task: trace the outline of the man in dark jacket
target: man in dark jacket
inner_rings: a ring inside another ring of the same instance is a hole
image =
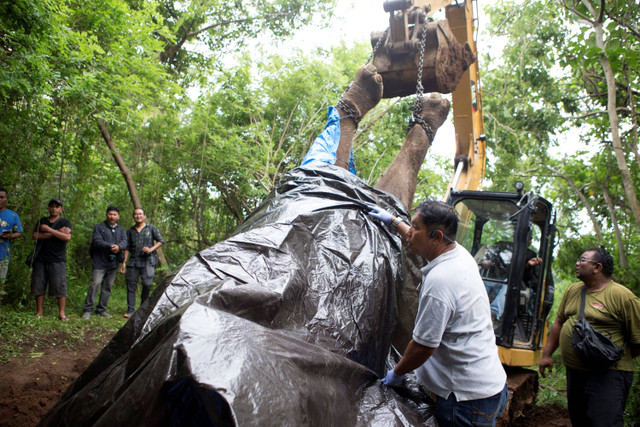
[[[118,262],[122,260],[123,252],[127,247],[127,238],[125,229],[117,224],[120,217],[118,207],[108,206],[106,213],[106,220],[96,225],[94,229],[90,251],[93,269],[91,282],[88,290],[84,308],[83,319],[90,319],[98,289],[102,284],[99,302],[95,310],[97,314],[107,318],[113,317],[106,310],[112,286],[116,277]]]

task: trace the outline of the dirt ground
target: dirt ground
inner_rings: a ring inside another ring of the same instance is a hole
[[[54,405],[65,390],[89,365],[112,336],[102,333],[99,337],[86,334],[83,340],[71,349],[67,346],[54,343],[63,343],[66,337],[64,332],[58,331],[47,340],[53,344],[48,346],[39,345],[35,351],[32,345],[25,345],[22,349],[22,357],[11,360],[0,367],[0,426],[35,426],[46,412]]]
[[[39,346],[35,353],[31,346],[25,345],[22,350],[22,357],[11,360],[0,367],[0,426],[35,426],[43,415],[54,405],[67,387],[85,370],[111,337],[103,334],[98,338],[88,333],[83,341],[71,349],[63,345]],[[566,409],[559,406],[549,407],[536,407],[517,420],[515,424],[520,427],[571,427]],[[50,340],[52,342],[65,342],[63,336]]]

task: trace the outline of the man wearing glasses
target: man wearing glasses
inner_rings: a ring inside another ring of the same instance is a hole
[[[632,359],[640,354],[640,300],[626,287],[612,280],[613,266],[613,257],[604,248],[590,248],[585,250],[576,263],[576,277],[582,281],[568,286],[559,306],[556,319],[551,328],[539,367],[540,373],[544,377],[546,368],[552,371],[553,362],[551,355],[560,346],[563,364],[566,368],[568,409],[573,426],[623,426],[623,413],[633,378],[634,364]],[[611,365],[598,370],[588,368],[574,351],[571,343],[573,328],[579,317],[582,291],[586,286],[586,292],[584,313],[589,324],[598,331],[611,339],[618,347],[625,347],[623,358]]]

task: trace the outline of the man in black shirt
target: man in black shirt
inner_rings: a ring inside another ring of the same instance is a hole
[[[48,202],[49,217],[45,217],[39,220],[33,231],[33,238],[36,242],[36,255],[33,265],[33,271],[31,284],[32,294],[36,298],[37,316],[43,316],[44,295],[48,284],[49,288],[49,296],[58,297],[59,319],[64,322],[69,320],[65,314],[66,296],[66,246],[71,238],[71,223],[65,218],[61,217],[63,206],[59,199],[53,199]]]
[[[92,274],[92,279],[87,292],[82,319],[90,319],[98,289],[101,285],[100,299],[95,310],[97,314],[107,318],[113,317],[106,311],[110,294],[117,272],[118,263],[123,257],[122,253],[127,248],[127,237],[124,228],[116,224],[120,217],[118,208],[114,206],[108,206],[106,213],[106,219],[94,227],[90,252],[93,267]]]

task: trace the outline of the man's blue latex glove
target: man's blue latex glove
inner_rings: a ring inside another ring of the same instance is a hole
[[[404,377],[404,375],[400,375],[395,374],[394,369],[392,369],[387,372],[386,377],[382,380],[381,381],[382,383],[388,386],[395,386],[399,385],[402,381]]]
[[[385,223],[390,224],[392,219],[392,214],[384,210],[377,206],[376,206],[372,208],[372,210],[368,212],[369,217],[370,216],[378,219]]]

